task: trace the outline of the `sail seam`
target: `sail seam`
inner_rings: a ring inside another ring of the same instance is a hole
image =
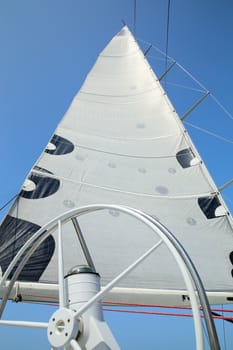
[[[76,149],[83,149],[91,151],[96,152],[113,155],[115,156],[131,158],[136,159],[171,159],[176,158],[176,154],[172,155],[151,156],[134,155],[119,153],[102,150],[98,148],[90,147],[80,144],[74,144]],[[199,165],[201,164],[196,164],[191,167],[194,167]]]
[[[112,137],[108,137],[105,135],[96,134],[92,134],[85,132],[85,134],[79,131],[75,130],[76,135],[78,134],[76,133],[82,134],[86,136],[90,136],[92,137],[94,136],[110,140],[127,141],[138,141],[136,142],[145,141],[149,141],[165,139],[181,136],[179,137],[182,137],[184,136],[184,131],[183,133],[181,132],[174,134],[166,135],[158,137],[144,138],[132,138]],[[62,129],[66,131],[68,130],[72,132],[74,132],[75,131],[71,128],[59,126],[59,129]]]
[[[119,101],[110,102],[95,100],[86,98],[83,98],[84,96],[81,97],[80,95],[91,95],[93,94],[89,93],[83,91],[79,91],[79,93],[74,97],[74,101],[88,102],[93,103],[107,105],[111,106],[126,105],[138,104],[142,100],[134,100],[125,102]],[[115,98],[118,97],[122,98],[127,97],[142,96],[152,92],[157,88],[151,88],[153,89],[147,90],[138,94],[126,95],[121,95],[117,96],[113,95],[106,95],[94,94],[92,95],[99,96],[103,96],[107,98],[111,98],[111,97]]]
[[[176,154],[172,155],[166,156],[168,155],[160,156],[146,156],[134,155],[124,154],[113,152],[102,150],[101,149],[88,147],[84,145],[78,144],[79,145],[75,145],[75,147],[84,149],[92,151],[101,152],[99,153],[109,154],[121,157],[144,159],[163,159],[176,158]]]
[[[87,186],[91,187],[105,190],[120,193],[138,196],[140,196],[159,199],[182,199],[197,198],[216,195],[215,194],[217,193],[209,192],[198,194],[186,195],[178,196],[174,196],[160,195],[162,196],[152,194],[142,193],[122,190],[105,186],[96,185],[88,182],[76,180],[68,178],[59,175],[48,174],[47,176],[52,178],[56,178],[60,180],[65,181],[72,183],[78,184],[81,186]],[[39,175],[45,175],[39,171],[33,169],[33,173],[35,173]]]
[[[131,94],[123,94],[119,95],[107,94],[109,95],[104,94],[88,92],[82,90],[81,89],[79,93],[87,95],[96,96],[107,97],[116,98],[120,97],[124,97],[128,98],[126,97],[138,96],[146,94],[149,92],[150,92],[156,89],[157,88],[157,84],[155,89],[155,87],[154,87],[150,89],[137,93]],[[157,82],[156,78],[155,81]]]
[[[138,48],[136,51],[135,49],[132,53],[121,55],[112,55],[100,54],[99,57],[104,58],[109,58],[113,59],[111,58],[115,59],[127,57],[133,56],[137,55],[140,51]]]

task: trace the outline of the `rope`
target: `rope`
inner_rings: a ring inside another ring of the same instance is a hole
[[[192,310],[191,306],[187,306],[169,305],[171,306],[156,304],[151,304],[133,303],[115,302],[105,301],[107,302],[103,302],[103,305],[122,306],[121,307],[127,306],[128,307],[133,307],[158,308],[174,309],[187,310]],[[221,312],[226,312],[233,313],[233,309],[223,309],[222,307],[220,308],[211,308],[212,311]]]
[[[188,317],[190,318],[194,316],[190,313],[174,313],[170,312],[154,311],[133,310],[127,309],[123,309],[109,308],[103,307],[103,311],[107,312],[128,313],[134,314],[151,315],[165,316],[178,317]],[[23,302],[25,303],[37,305],[41,305],[48,306],[56,307],[59,305],[56,303],[34,302],[28,301]],[[226,317],[222,315],[213,315],[212,317],[216,319],[221,319],[224,321],[228,321],[232,322],[233,321],[233,317]],[[171,306],[167,307],[167,306],[164,308],[180,308]],[[186,309],[185,307],[179,307],[182,309]],[[191,308],[186,308],[189,310],[191,311]],[[201,318],[204,318],[203,314],[202,316],[201,314]],[[233,311],[232,309],[231,312]]]
[[[147,304],[140,303],[116,302],[106,301],[102,303],[105,306],[110,306],[129,307],[135,307],[154,308],[174,309],[187,310],[192,310],[191,306],[185,306],[171,305],[151,304],[145,303]],[[54,295],[55,296],[50,295],[50,296],[36,294],[32,293],[28,294],[29,293],[25,293],[21,295],[24,297],[31,297],[49,299],[53,299],[53,300],[58,302],[58,297]],[[233,313],[233,309],[225,309],[223,307],[219,308],[211,308],[211,311],[222,312],[229,313]]]
[[[192,313],[177,313],[163,312],[149,311],[124,309],[108,308],[107,306],[125,307],[150,308],[154,308],[173,309],[191,311],[193,309],[189,306],[181,306],[171,305],[169,306],[157,304],[149,304],[135,303],[113,302],[107,301],[103,303],[104,309],[102,310],[106,311],[127,312],[131,313],[140,314],[159,315],[182,316],[192,317]],[[233,313],[233,309],[224,309],[223,306],[220,308],[211,308],[211,312],[213,313],[213,317],[217,319],[229,320],[232,321],[233,317],[226,317],[223,312],[227,313]],[[22,294],[22,297],[34,297],[48,299],[53,299],[58,302],[58,298],[55,296],[41,296],[37,294]],[[39,302],[25,301],[26,303],[37,304],[42,304],[44,305],[55,306],[59,304],[55,302],[53,303]],[[213,312],[222,312],[222,314],[223,315],[216,314]],[[202,311],[201,307],[199,311]]]
[[[190,313],[191,314],[185,313],[176,313],[149,311],[134,310],[126,309],[125,309],[103,308],[103,311],[106,312],[129,313],[128,314],[150,315],[159,316],[182,317],[187,317],[191,318],[194,316]],[[58,304],[33,302],[24,302],[36,305],[40,305],[56,307],[58,306]],[[233,318],[231,317],[217,316],[213,315],[212,317],[215,319],[219,319],[224,321],[228,321],[232,322]],[[203,314],[199,317],[204,318]]]
[[[178,317],[192,317],[194,316],[190,313],[175,313],[163,312],[149,311],[145,311],[125,309],[117,309],[109,308],[105,308],[102,310],[111,312],[128,313],[136,314],[155,315],[165,316]],[[227,317],[220,315],[213,315],[211,316],[215,319],[221,319],[227,321],[232,321],[233,319],[232,317]],[[201,315],[201,318],[204,318],[204,315]]]
[[[189,318],[193,317],[192,310],[190,306],[168,306],[153,304],[139,304],[135,303],[113,302],[107,302],[107,301],[103,303],[103,311],[108,312],[129,313],[133,314],[154,315],[160,316],[181,317],[189,317]],[[221,308],[212,308],[211,310],[213,318],[233,323],[233,317],[225,316],[224,313],[233,313],[233,310],[229,309],[223,309],[223,304]],[[120,309],[120,307],[126,307],[124,306],[133,307],[157,308],[170,309],[174,309],[190,311],[190,313],[184,313],[161,311],[156,311],[125,309]],[[38,302],[29,301],[25,301],[26,303],[37,304],[48,306],[58,306],[58,303]],[[23,294],[23,297],[27,296],[34,297],[40,297],[39,295],[33,294]],[[43,296],[43,298],[53,299],[57,300],[57,297]],[[111,306],[116,306],[117,308],[106,307],[107,305]],[[218,314],[213,311],[219,311],[223,314]],[[204,315],[201,314],[200,317],[204,319]],[[202,310],[200,307],[200,313]]]
[[[136,314],[153,315],[167,316],[176,317],[193,317],[192,313],[178,313],[170,312],[156,311],[138,310],[113,308],[103,307],[103,311],[111,312],[126,313]],[[110,302],[105,302],[107,303],[103,303],[103,305],[112,305],[118,307],[122,307],[126,306],[131,307],[131,306],[138,307],[149,307],[156,308],[175,309],[191,311],[191,307],[179,306],[169,306],[150,304],[133,304],[118,302],[120,303]],[[223,315],[213,314],[212,317],[216,319],[221,319],[224,321],[228,321],[233,322],[233,317],[227,317]],[[25,301],[25,303],[28,303],[38,305],[53,306],[58,306],[58,303],[35,302],[29,301]],[[213,310],[223,312],[223,310],[223,309],[216,308],[212,308],[211,310],[213,313]],[[39,295],[29,294],[25,294],[23,296],[39,297],[37,296]],[[224,312],[225,312],[233,313],[233,310],[227,309],[225,309]],[[46,298],[52,298],[50,297],[43,297]],[[204,318],[203,314],[201,317]],[[56,299],[55,296],[54,299]]]

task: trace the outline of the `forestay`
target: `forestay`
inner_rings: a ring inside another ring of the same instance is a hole
[[[223,301],[232,296],[233,232],[231,218],[225,205],[216,187],[167,96],[131,33],[125,26],[110,42],[102,52],[67,112],[55,131],[53,136],[23,185],[18,198],[2,223],[0,230],[0,264],[3,273],[24,242],[42,226],[55,217],[72,208],[90,204],[118,204],[140,209],[157,218],[174,233],[184,246],[196,265],[207,291],[216,292],[225,292]],[[80,219],[79,223],[88,245],[97,269],[101,276],[103,285],[107,283],[156,241],[154,234],[137,221],[115,210],[104,212],[94,213]],[[183,289],[184,285],[181,275],[165,247],[162,247],[124,280],[120,284],[114,295],[114,300],[141,302],[147,302],[149,295]],[[57,283],[57,239],[55,233],[47,239],[31,258],[19,276],[19,281],[30,282],[38,282],[38,291],[34,298],[40,301],[41,283]],[[64,229],[65,242],[64,255],[66,273],[72,266],[84,263],[72,225],[66,225]],[[184,299],[183,292],[179,292],[180,303]]]

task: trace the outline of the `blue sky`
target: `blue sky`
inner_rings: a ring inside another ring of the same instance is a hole
[[[94,63],[97,56],[107,43],[120,29],[122,18],[133,31],[133,0],[0,0],[0,41],[1,45],[0,64],[0,119],[1,123],[0,152],[1,161],[0,190],[0,207],[17,193],[26,175],[40,154],[82,83],[86,75]],[[233,25],[233,4],[231,0],[171,0],[169,44],[168,53],[193,74],[209,90],[214,94],[229,111],[233,113],[232,85],[233,79],[233,45],[232,41]],[[233,118],[214,108],[212,101],[203,103],[186,121],[207,129],[228,139],[232,142],[224,142],[186,126],[218,186],[233,178],[232,152],[233,148]],[[173,345],[175,337],[179,344],[177,348],[192,349],[193,344],[185,343],[190,341],[191,321],[174,318],[165,320],[169,323],[169,337],[167,337],[164,317],[125,315],[108,313],[107,317],[121,342],[123,349],[153,349],[161,337],[166,339],[164,349],[169,348],[177,349]],[[136,37],[152,43],[162,50],[165,50],[167,7],[167,0],[137,0]],[[13,349],[16,341],[23,344],[19,349],[42,349],[44,344],[49,349],[46,339],[37,330],[36,345],[28,332],[10,333],[15,335],[3,339],[4,348]],[[11,317],[16,312],[16,319],[27,315],[46,320],[50,317],[51,309],[34,309],[27,305],[26,310],[20,305],[13,309],[11,302],[6,313]],[[188,109],[192,100],[189,96],[185,99],[186,93],[181,89],[176,107],[181,113]],[[222,193],[231,211],[233,207],[233,185]],[[178,76],[175,71],[166,81],[176,83]],[[3,327],[0,331],[7,335],[8,329]],[[29,341],[24,343],[26,335]]]

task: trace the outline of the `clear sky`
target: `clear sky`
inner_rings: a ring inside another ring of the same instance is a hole
[[[133,32],[133,0],[0,0],[0,119],[1,123],[0,150],[1,167],[0,182],[0,207],[17,193],[28,172],[47,143],[56,126],[68,107],[73,97],[79,89],[86,75],[94,63],[98,54],[108,42],[121,28],[123,19]],[[171,0],[170,22],[168,54],[190,71],[207,89],[211,91],[228,110],[233,114],[233,40],[233,2],[229,0]],[[123,349],[154,349],[157,344],[159,349],[194,349],[194,342],[190,345],[191,320],[187,319],[126,315],[107,313],[106,317],[112,326]],[[189,131],[218,186],[233,178],[233,164],[232,160],[233,142],[233,116],[224,114],[219,108],[215,109],[212,102],[204,102],[186,121],[229,140],[224,142],[187,125]],[[137,0],[136,37],[152,43],[162,50],[166,47],[167,0]],[[38,331],[33,332],[9,329],[5,327],[0,329],[1,347],[5,349],[14,349],[16,345],[19,350],[40,349],[49,349],[45,334]],[[10,303],[7,310],[8,317],[22,318],[22,316],[45,321],[50,317],[51,309],[43,308],[34,310],[31,305],[17,305],[15,310]],[[179,87],[176,108],[182,115],[190,106],[191,100],[189,96],[185,99],[186,92]],[[224,198],[232,213],[233,205],[233,185],[223,192]],[[178,82],[176,72],[167,77],[166,84]],[[228,334],[231,338],[229,345],[233,345],[232,331],[226,326]],[[191,84],[184,79],[182,85]]]

